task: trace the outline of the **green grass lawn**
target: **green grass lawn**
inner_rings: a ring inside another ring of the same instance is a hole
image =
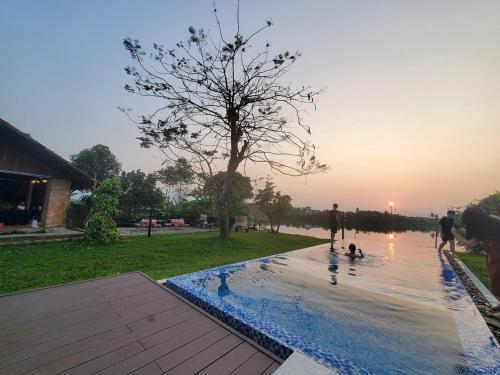
[[[221,241],[216,232],[203,232],[201,233],[184,233],[167,235],[124,237],[117,244],[94,246],[89,246],[80,241],[72,241],[52,242],[28,245],[16,245],[0,246],[0,294],[10,292],[47,286],[134,271],[141,271],[155,279],[159,279],[241,261],[320,244],[327,241],[311,237],[283,234],[273,234],[266,232],[233,233],[228,241]]]
[[[465,253],[457,253],[458,258],[460,258],[467,266],[480,280],[487,288],[491,290],[491,285],[486,265],[486,260],[484,255],[477,255]]]

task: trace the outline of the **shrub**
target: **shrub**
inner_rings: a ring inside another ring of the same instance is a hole
[[[118,211],[118,199],[121,193],[121,186],[120,181],[116,178],[111,178],[103,181],[96,190],[93,197],[93,206],[85,235],[86,240],[91,243],[110,243],[119,239],[119,233],[114,218]]]

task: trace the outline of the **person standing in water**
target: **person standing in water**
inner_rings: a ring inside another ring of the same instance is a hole
[[[329,220],[331,236],[331,243],[330,250],[333,251],[334,249],[333,245],[334,247],[335,236],[338,230],[339,222],[339,216],[338,205],[339,204],[335,203],[333,205],[333,209],[330,211],[329,216]]]
[[[450,249],[453,256],[455,256],[455,238],[453,233],[454,223],[454,217],[455,213],[452,209],[447,211],[447,216],[443,217],[439,222],[441,237],[442,241],[438,248],[438,252],[441,252],[443,248],[448,241],[450,244]]]

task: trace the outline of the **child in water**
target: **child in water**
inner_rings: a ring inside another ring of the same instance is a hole
[[[355,244],[351,243],[349,246],[349,252],[346,252],[345,255],[350,257],[353,261],[356,258],[365,258],[361,249],[357,249]],[[356,250],[360,251],[359,252],[359,255],[356,254]]]

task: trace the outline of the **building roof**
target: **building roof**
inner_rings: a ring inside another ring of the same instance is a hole
[[[21,145],[33,155],[36,155],[36,159],[47,165],[53,170],[57,172],[56,178],[62,178],[72,181],[72,190],[88,189],[94,187],[94,180],[89,176],[77,168],[69,162],[34,139],[27,133],[23,132],[4,120],[0,118],[0,139],[6,139],[9,145]],[[31,174],[31,171],[15,169],[13,172],[18,172],[24,174]],[[1,166],[0,169],[10,169]],[[47,174],[37,172],[34,174]]]

